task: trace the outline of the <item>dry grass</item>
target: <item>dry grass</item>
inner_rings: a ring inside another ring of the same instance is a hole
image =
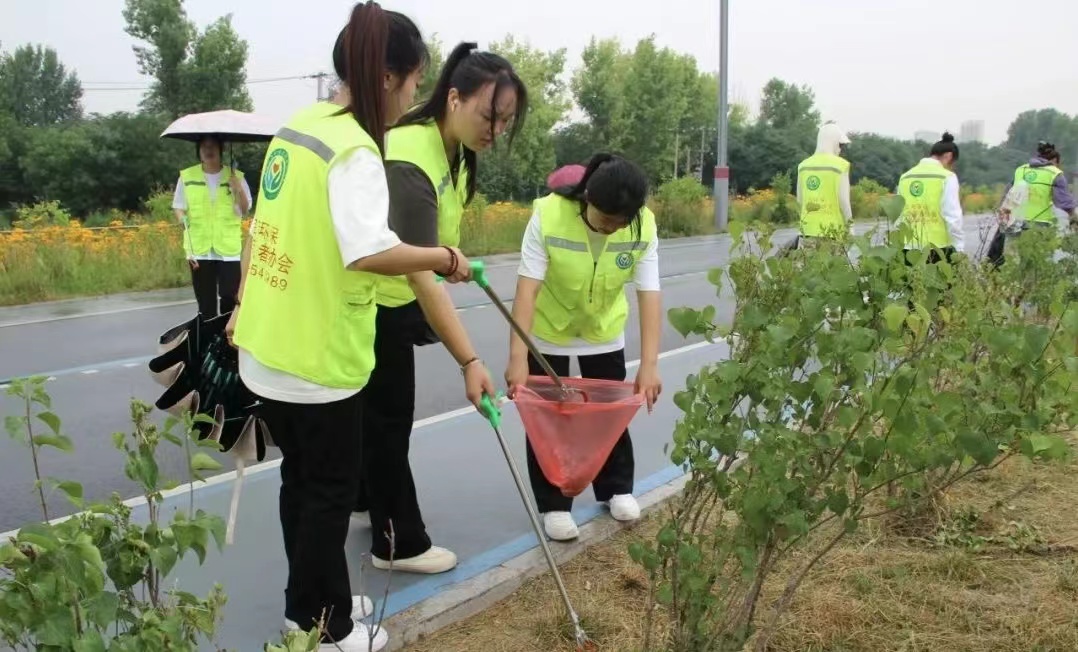
[[[1052,466],[1014,459],[993,472],[960,485],[949,493],[944,507],[951,515],[973,510],[981,517],[968,534],[996,538],[977,553],[959,543],[948,546],[934,545],[931,540],[896,536],[881,523],[871,522],[824,561],[805,581],[771,648],[783,652],[973,651],[1078,651],[1078,462]],[[656,516],[575,558],[563,571],[571,595],[588,631],[601,650],[624,652],[639,650],[647,598],[646,575],[626,556],[627,545],[638,537],[652,537],[659,523]],[[526,584],[515,595],[490,610],[409,648],[417,652],[554,652],[574,650],[554,583],[546,574]],[[782,590],[781,570],[766,587],[763,608]],[[1016,536],[1016,523],[1040,537]]]

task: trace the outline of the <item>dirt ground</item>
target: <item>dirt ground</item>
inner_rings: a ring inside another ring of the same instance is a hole
[[[1012,460],[999,468],[955,487],[946,498],[947,527],[919,536],[899,536],[871,521],[816,568],[799,591],[771,648],[780,652],[1001,651],[1074,652],[1078,646],[1078,462],[1048,465]],[[563,568],[565,582],[587,632],[602,651],[629,652],[640,650],[647,596],[646,574],[628,558],[627,546],[639,537],[652,538],[662,517],[661,511],[583,553]],[[412,652],[572,652],[571,634],[552,578],[543,574],[485,613],[446,629],[408,648]],[[778,586],[767,586],[768,602]]]

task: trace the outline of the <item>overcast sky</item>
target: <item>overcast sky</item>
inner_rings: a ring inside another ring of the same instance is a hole
[[[872,131],[909,139],[916,130],[957,130],[963,120],[983,120],[988,142],[999,142],[1015,115],[1028,108],[1054,107],[1071,114],[1078,113],[1078,83],[1071,67],[1078,3],[1073,0],[1039,0],[1026,12],[1021,4],[996,0],[731,0],[730,96],[755,108],[761,87],[772,76],[813,87],[823,119],[834,119],[849,131]],[[436,33],[448,47],[461,40],[475,40],[483,47],[509,33],[542,49],[567,48],[569,67],[578,67],[580,52],[592,36],[617,37],[630,46],[653,31],[660,43],[695,56],[703,69],[718,70],[718,0],[524,0],[385,0],[382,6],[404,12],[416,20],[425,35]],[[26,43],[45,43],[56,49],[64,63],[75,68],[87,87],[101,88],[100,81],[139,86],[149,82],[139,74],[121,13],[124,0],[0,0],[0,43],[5,51]],[[233,24],[249,45],[248,79],[256,79],[331,71],[331,46],[352,5],[352,0],[186,0],[187,13],[201,28],[222,13],[233,13]],[[315,79],[253,84],[249,88],[258,111],[282,120],[317,94]],[[87,90],[83,102],[90,113],[135,109],[141,92]]]

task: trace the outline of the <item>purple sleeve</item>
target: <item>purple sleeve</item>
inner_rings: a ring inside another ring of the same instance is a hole
[[[1066,180],[1066,174],[1060,174],[1055,177],[1053,184],[1052,191],[1053,202],[1057,208],[1069,213],[1078,208],[1078,202],[1069,190]]]

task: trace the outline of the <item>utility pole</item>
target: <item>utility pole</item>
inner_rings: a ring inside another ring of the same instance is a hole
[[[729,201],[729,171],[727,155],[728,143],[728,15],[729,12],[728,0],[720,0],[720,52],[717,157],[717,161],[714,173],[714,186],[715,226],[719,232],[727,232]]]

